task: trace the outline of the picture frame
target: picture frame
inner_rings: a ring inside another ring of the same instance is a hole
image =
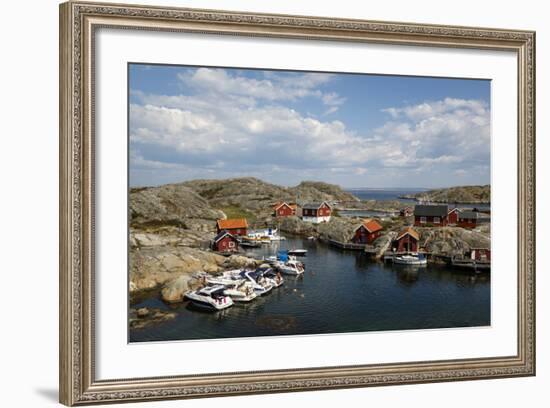
[[[81,2],[68,2],[60,5],[60,312],[60,402],[68,406],[95,403],[124,402],[345,388],[354,387],[529,376],[535,375],[535,57],[535,32],[527,31],[297,16],[260,14],[224,11]],[[365,364],[239,372],[129,378],[98,379],[96,375],[95,313],[96,295],[96,233],[95,228],[96,192],[100,187],[95,178],[96,151],[95,48],[96,30],[106,27],[110,29],[173,33],[195,33],[264,38],[332,41],[340,43],[369,43],[392,46],[428,46],[453,50],[468,49],[513,52],[517,58],[517,209],[517,351],[514,355],[378,364]]]

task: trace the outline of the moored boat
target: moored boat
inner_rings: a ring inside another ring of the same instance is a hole
[[[245,248],[257,248],[261,247],[261,243],[252,241],[252,240],[247,239],[243,239],[240,241],[240,245]]]
[[[266,265],[267,266],[260,266],[257,271],[260,274],[264,277],[268,279],[274,288],[277,288],[283,285],[284,281],[284,279],[280,273],[274,270],[270,267]]]
[[[217,285],[213,286],[207,286],[197,290],[188,292],[184,295],[188,299],[196,306],[204,309],[216,311],[225,309],[233,305],[233,300],[228,296],[224,294],[225,286],[221,285]]]
[[[307,254],[307,250],[305,249],[292,249],[287,251],[289,255],[302,256],[306,256]]]
[[[393,261],[393,263],[403,265],[410,265],[423,266],[427,265],[427,261],[426,257],[422,254],[406,254],[404,255],[394,256]]]
[[[245,270],[241,272],[240,276],[250,282],[255,292],[260,296],[269,293],[273,288],[272,282],[267,278],[255,271],[249,271]]]
[[[229,287],[224,290],[224,294],[231,297],[234,302],[249,302],[253,300],[258,296],[253,287],[249,282],[244,282],[239,285],[233,287]]]
[[[299,275],[303,274],[305,270],[304,265],[300,262],[296,260],[289,259],[287,262],[279,261],[274,265],[281,273],[289,275]]]

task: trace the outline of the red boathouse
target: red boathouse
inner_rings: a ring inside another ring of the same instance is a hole
[[[417,252],[419,247],[418,243],[420,238],[420,234],[411,227],[407,227],[400,232],[397,237],[392,244],[392,250],[399,252]]]
[[[238,249],[239,243],[236,237],[231,234],[225,230],[224,230],[217,234],[212,243],[212,249],[219,252],[236,252]]]
[[[367,219],[356,229],[352,241],[353,243],[362,244],[370,244],[379,237],[383,228],[376,220],[371,219]]]
[[[248,227],[247,220],[243,218],[239,219],[233,219],[217,220],[217,231],[218,235],[221,231],[225,230],[231,234],[241,236],[247,235],[247,231]]]

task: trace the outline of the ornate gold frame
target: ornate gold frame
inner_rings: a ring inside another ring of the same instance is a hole
[[[69,2],[60,5],[60,401],[67,405],[293,391],[521,376],[535,375],[535,32],[524,31],[324,18],[126,5]],[[94,100],[93,53],[95,28],[108,26],[123,29],[175,31],[292,38],[421,45],[514,51],[518,56],[518,209],[518,349],[516,355],[490,358],[356,366],[169,377],[96,380],[94,373],[94,172]]]

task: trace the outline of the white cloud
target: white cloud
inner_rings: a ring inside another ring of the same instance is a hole
[[[199,68],[193,72],[180,73],[178,77],[184,84],[203,91],[217,94],[245,97],[274,101],[294,101],[301,98],[312,97],[321,99],[324,104],[330,106],[337,106],[344,103],[346,99],[333,92],[325,94],[318,88],[334,79],[336,75],[323,73],[312,73],[294,74],[274,73],[264,74],[264,79],[258,79],[232,74],[223,69],[213,68]]]
[[[130,135],[133,152],[131,166],[163,170],[162,163],[166,164],[172,174],[180,174],[179,178],[188,178],[192,175],[212,172],[219,176],[257,175],[278,173],[281,178],[292,176],[302,178],[327,173],[343,176],[350,174],[360,177],[380,174],[380,169],[387,169],[384,174],[395,174],[392,169],[406,169],[403,174],[426,174],[448,168],[447,174],[462,177],[464,168],[488,168],[490,149],[490,121],[489,108],[483,101],[446,98],[438,101],[427,101],[419,104],[385,109],[389,119],[384,125],[372,130],[363,129],[353,130],[340,120],[322,120],[296,110],[284,104],[295,99],[313,95],[326,108],[325,115],[334,114],[347,100],[335,92],[323,92],[316,87],[334,79],[329,74],[303,74],[291,76],[277,73],[266,74],[262,79],[255,79],[220,70],[203,68],[180,78],[187,85],[201,91],[194,95],[154,95],[132,90],[133,103],[130,107]]]

